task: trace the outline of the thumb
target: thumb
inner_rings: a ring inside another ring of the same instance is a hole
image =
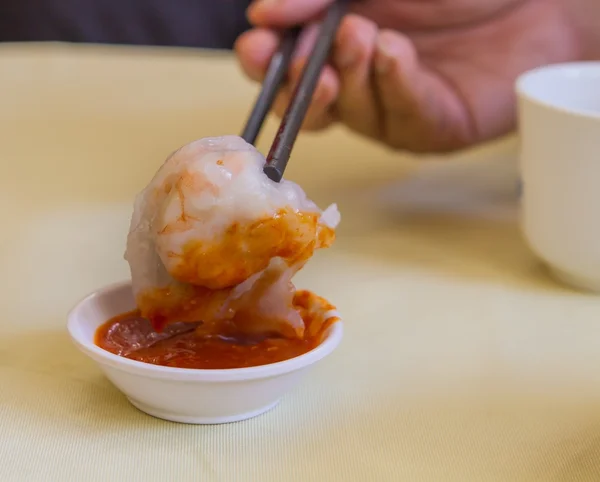
[[[316,17],[326,9],[335,0],[254,0],[248,9],[248,17],[251,23],[258,26],[265,26],[279,28],[283,28],[306,23]]]

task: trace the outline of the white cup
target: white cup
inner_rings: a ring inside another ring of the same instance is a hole
[[[548,66],[525,73],[517,81],[521,143],[521,174],[523,185],[522,212],[522,224],[525,236],[531,248],[550,268],[557,277],[571,286],[600,293],[600,62],[584,62]]]

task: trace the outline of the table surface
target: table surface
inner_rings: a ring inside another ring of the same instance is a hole
[[[91,362],[70,344],[65,328],[67,310],[84,294],[129,275],[123,252],[133,198],[171,151],[194,138],[238,132],[258,88],[243,79],[230,55],[181,50],[53,45],[6,45],[0,48],[0,261],[1,265],[0,376],[0,481],[118,481],[122,480],[237,481],[595,481],[600,480],[600,298],[564,288],[550,279],[529,252],[519,232],[516,184],[516,141],[509,139],[446,159],[413,160],[339,130],[300,137],[288,173],[320,204],[338,202],[343,217],[336,244],[300,273],[297,284],[326,296],[345,314],[346,336],[338,351],[317,367],[275,410],[247,422],[219,426],[189,426],[157,420],[136,411]],[[276,120],[270,120],[260,145],[264,149],[275,132]]]

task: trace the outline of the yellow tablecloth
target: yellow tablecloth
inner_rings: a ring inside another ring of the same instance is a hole
[[[133,197],[172,150],[193,138],[238,132],[257,89],[242,79],[231,57],[178,50],[6,45],[0,48],[0,302],[0,481],[455,481],[600,481],[600,298],[571,291],[551,281],[531,256],[519,234],[516,205],[515,143],[512,139],[447,160],[432,159],[420,164],[340,131],[301,137],[288,171],[321,205],[337,200],[343,216],[337,243],[303,271],[297,282],[330,298],[346,316],[346,336],[342,346],[272,412],[247,422],[218,426],[188,426],[156,420],[137,411],[101,375],[95,365],[72,347],[65,330],[65,313],[79,297],[104,284],[128,277],[122,254]],[[260,145],[267,146],[277,123],[271,121]]]

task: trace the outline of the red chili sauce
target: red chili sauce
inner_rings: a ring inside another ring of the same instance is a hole
[[[170,324],[161,332],[155,332],[149,321],[141,316],[138,310],[118,315],[99,327],[95,335],[96,345],[114,354],[142,362],[171,367],[199,369],[232,369],[271,364],[299,356],[313,349],[321,342],[324,332],[337,318],[322,319],[327,311],[334,309],[326,300],[306,291],[297,293],[293,304],[305,322],[305,336],[301,338],[287,338],[271,336],[240,336],[198,335],[194,330],[200,323],[178,323]]]

